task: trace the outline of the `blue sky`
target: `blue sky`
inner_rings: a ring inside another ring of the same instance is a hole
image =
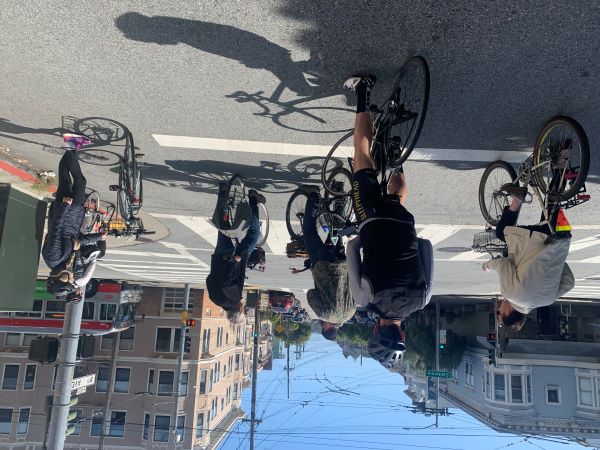
[[[285,359],[273,360],[273,371],[260,371],[258,379],[257,404],[257,417],[263,420],[254,436],[256,450],[309,449],[364,449],[383,450],[400,448],[457,450],[468,449],[554,449],[583,448],[574,444],[559,443],[544,439],[524,441],[523,437],[498,433],[490,429],[458,409],[451,409],[454,414],[448,417],[440,417],[439,428],[427,428],[435,422],[435,418],[413,413],[407,408],[412,405],[410,398],[403,392],[406,388],[400,375],[391,373],[372,360],[364,357],[362,366],[351,358],[345,359],[337,345],[324,339],[320,334],[313,334],[305,347],[305,353],[297,361],[292,351],[290,400],[287,399]],[[238,423],[220,448],[224,450],[236,450],[249,448],[249,423]],[[249,419],[251,393],[249,388],[243,392],[242,406]]]

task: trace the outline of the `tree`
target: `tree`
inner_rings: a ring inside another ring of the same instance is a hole
[[[373,325],[363,324],[355,323],[357,324],[350,323],[346,323],[339,329],[337,335],[336,340],[339,342],[346,342],[359,345],[363,344],[365,345],[370,337],[373,333]]]
[[[433,327],[416,326],[406,325],[406,340],[407,350],[404,357],[416,368],[418,367],[423,370],[435,368],[436,364],[435,356],[436,352],[435,332]],[[440,368],[450,370],[458,366],[462,359],[462,355],[466,347],[466,338],[448,330],[446,334],[446,338],[447,342],[440,351]]]
[[[283,340],[287,344],[291,344],[300,345],[308,341],[312,332],[310,324],[300,323],[290,323],[288,328],[284,323],[282,332],[275,328],[274,335]]]

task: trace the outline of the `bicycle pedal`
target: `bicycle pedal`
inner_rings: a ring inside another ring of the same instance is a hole
[[[109,188],[109,190],[115,192],[113,191],[118,191],[120,190],[120,186],[118,185],[110,185]]]
[[[565,180],[572,180],[577,178],[578,174],[578,172],[571,171],[566,173],[565,174],[564,176]]]
[[[145,158],[145,154],[143,153],[136,153],[135,156],[137,159],[141,159]]]

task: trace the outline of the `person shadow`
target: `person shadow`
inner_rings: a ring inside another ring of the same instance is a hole
[[[199,50],[237,61],[249,68],[267,70],[279,79],[281,83],[299,96],[306,97],[324,97],[324,90],[330,92],[330,85],[317,75],[317,68],[314,61],[293,61],[289,50],[257,34],[231,26],[203,21],[163,16],[148,16],[135,12],[126,12],[115,19],[115,24],[125,37],[131,40],[162,45],[175,45],[183,43]],[[311,84],[306,80],[303,73],[311,74]]]
[[[63,131],[62,127],[54,128],[37,128],[21,125],[13,122],[5,118],[0,117],[0,137],[6,138],[23,142],[44,146],[45,144],[41,142],[32,141],[32,140],[16,136],[14,135],[27,134],[60,135]]]

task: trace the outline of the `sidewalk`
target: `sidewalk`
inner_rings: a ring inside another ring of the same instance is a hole
[[[52,195],[56,190],[55,185],[47,185],[39,181],[37,177],[29,171],[27,167],[22,166],[12,160],[8,160],[6,147],[0,145],[3,149],[0,152],[0,183],[6,183],[10,184],[17,189],[48,203],[52,202]],[[142,236],[137,240],[133,237],[121,238],[107,237],[107,248],[115,248],[142,244],[146,243],[159,241],[169,235],[169,229],[150,215],[140,211],[139,217],[143,220],[145,228],[149,230],[155,231],[155,234]]]

